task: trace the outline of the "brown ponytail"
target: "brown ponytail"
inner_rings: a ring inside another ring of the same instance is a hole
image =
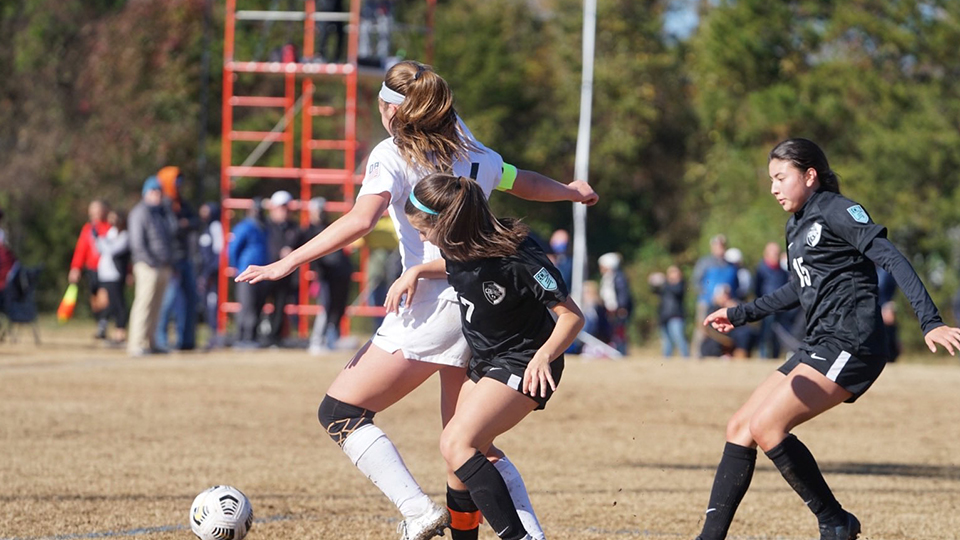
[[[384,82],[387,87],[405,96],[403,103],[399,105],[391,121],[391,131],[402,156],[410,165],[438,172],[450,171],[454,162],[461,158],[465,158],[472,145],[467,142],[459,129],[452,91],[444,79],[434,72],[430,66],[412,61],[402,61],[388,71]]]
[[[515,254],[519,245],[527,236],[529,229],[518,220],[499,220],[493,215],[480,185],[472,179],[441,173],[435,173],[420,181],[413,190],[413,195],[423,208],[419,208],[408,198],[405,207],[405,212],[413,225],[422,224],[432,229],[435,234],[435,242],[448,260],[465,261],[493,257],[505,257]]]

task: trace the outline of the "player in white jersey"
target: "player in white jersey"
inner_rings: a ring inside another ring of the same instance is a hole
[[[420,239],[419,234],[407,221],[403,208],[414,184],[432,172],[449,172],[477,179],[487,195],[496,188],[528,200],[581,202],[592,206],[599,198],[589,185],[579,180],[564,185],[540,174],[504,164],[500,156],[477,141],[455,113],[452,90],[429,66],[406,60],[389,69],[380,92],[379,107],[383,124],[391,136],[376,147],[369,157],[365,178],[353,208],[297,250],[269,266],[250,266],[235,279],[252,283],[283,278],[299,266],[352,243],[372,230],[384,211],[390,214],[399,237],[404,269],[440,258],[437,247]],[[444,425],[452,417],[471,353],[462,332],[457,298],[444,279],[422,280],[412,303],[399,314],[389,312],[374,338],[363,347],[332,382],[318,410],[320,422],[358,468],[393,501],[405,518],[399,525],[403,539],[425,540],[438,534],[451,522],[448,510],[433,503],[414,481],[390,439],[372,422],[373,416],[401,399],[438,371],[441,379],[441,416]],[[518,471],[494,446],[487,454],[503,476],[527,531],[537,538],[544,538]],[[448,505],[454,506],[453,540],[476,538],[479,521],[476,507],[469,508],[467,490],[452,471],[448,470]]]

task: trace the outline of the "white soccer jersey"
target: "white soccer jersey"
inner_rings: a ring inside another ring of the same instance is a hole
[[[388,193],[390,198],[388,210],[398,237],[404,271],[411,267],[441,258],[440,250],[434,245],[420,240],[418,231],[409,223],[404,211],[405,204],[415,184],[431,173],[422,168],[412,167],[403,159],[393,138],[389,137],[377,145],[368,157],[366,173],[358,197]],[[459,160],[453,164],[453,174],[473,178],[479,183],[487,198],[499,184],[503,175],[503,161],[500,155],[476,140],[461,119],[459,124],[467,139],[477,148],[468,152],[468,159]],[[418,294],[442,294],[443,299],[456,300],[456,295],[444,280],[428,280],[436,283],[437,291],[418,290]]]

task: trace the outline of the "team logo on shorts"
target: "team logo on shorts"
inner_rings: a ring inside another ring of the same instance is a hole
[[[805,240],[807,245],[811,247],[815,247],[821,239],[822,225],[818,223],[814,223],[811,227],[807,232]]]
[[[861,205],[858,204],[850,207],[847,209],[848,213],[852,216],[855,221],[859,223],[864,224],[868,223],[869,219],[868,215]]]
[[[557,282],[553,276],[546,268],[542,267],[534,276],[535,280],[547,291],[552,291],[556,290],[558,286]]]
[[[381,163],[377,162],[370,165],[368,169],[367,177],[372,178],[376,178],[379,176],[380,168],[380,164]]]
[[[483,291],[485,298],[493,305],[497,305],[505,298],[506,288],[492,281],[483,282]]]

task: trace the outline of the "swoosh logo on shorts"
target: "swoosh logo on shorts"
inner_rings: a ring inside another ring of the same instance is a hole
[[[810,354],[811,358],[818,360],[825,361],[827,360],[827,359],[816,354],[816,353],[812,353]]]

